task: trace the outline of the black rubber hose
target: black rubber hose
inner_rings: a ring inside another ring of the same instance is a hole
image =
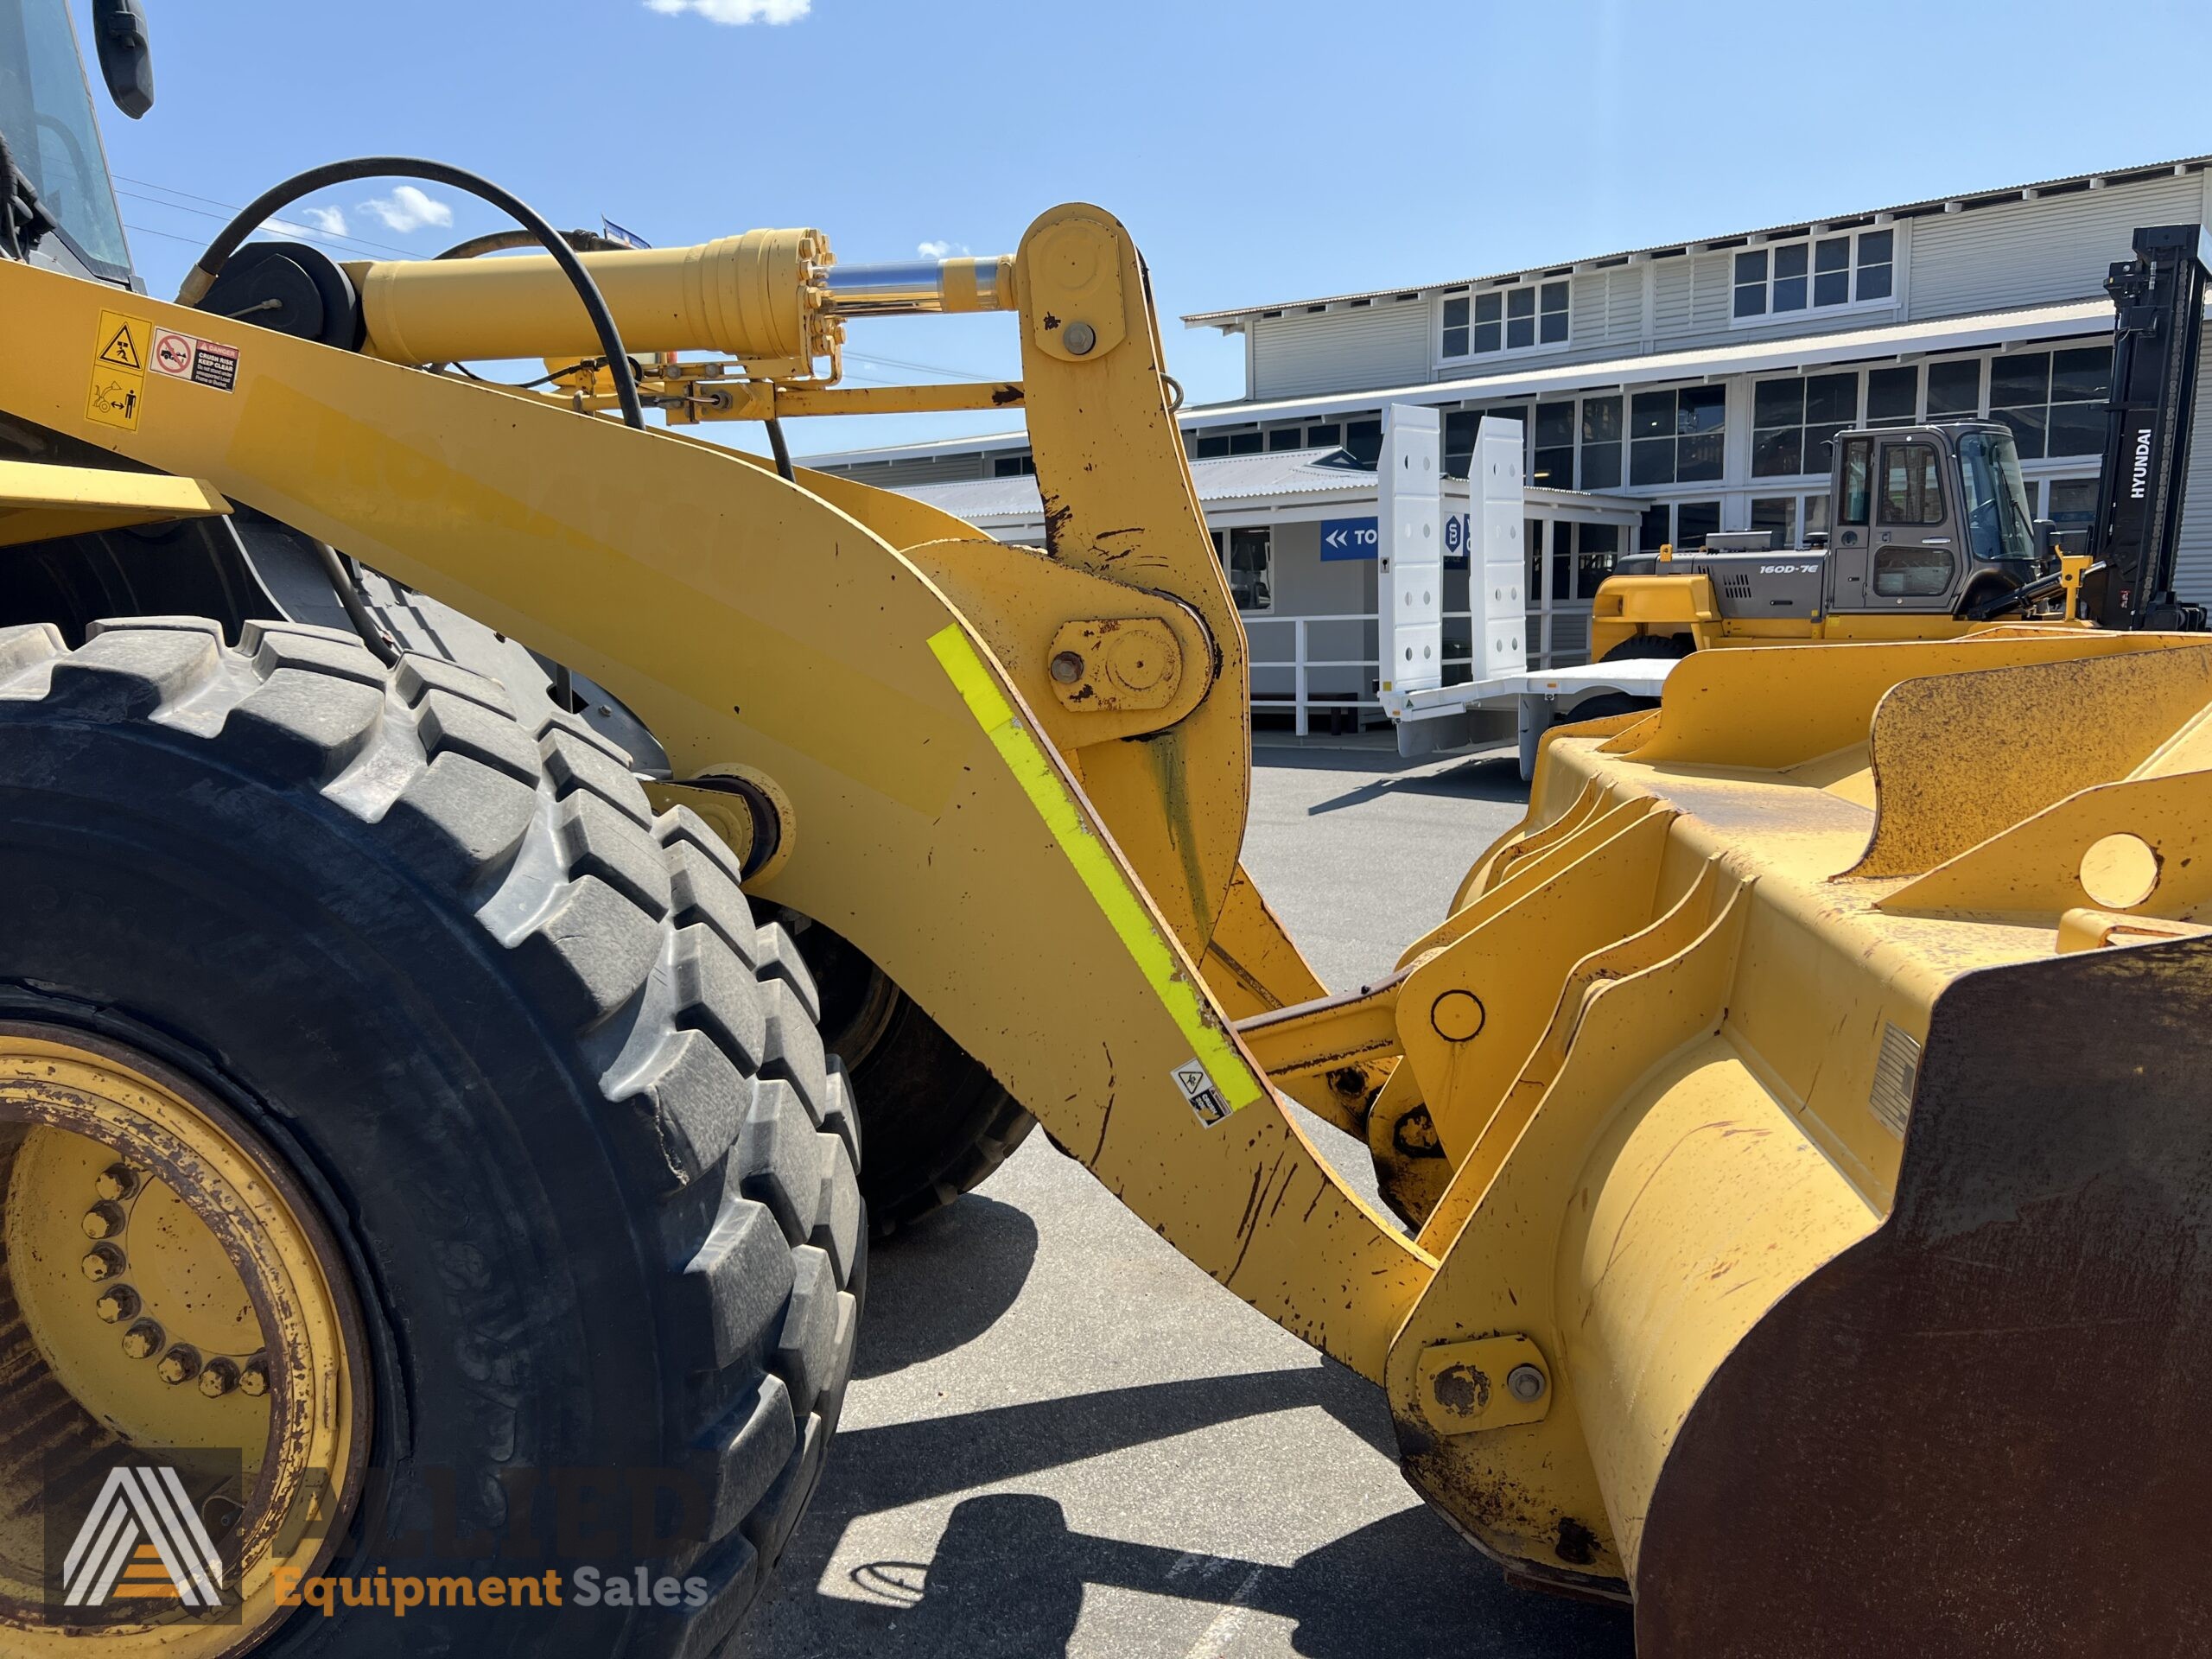
[[[401,655],[393,642],[385,635],[361,599],[361,595],[335,550],[327,543],[311,538],[311,544],[350,622],[365,646],[388,669],[396,665]]]
[[[626,423],[641,431],[646,427],[637,382],[612,314],[594,279],[559,232],[533,209],[501,188],[463,169],[419,158],[375,156],[334,162],[300,173],[264,192],[226,226],[188,274],[178,294],[177,303],[194,307],[207,292],[227,260],[255,230],[285,207],[320,188],[365,179],[392,177],[414,178],[464,191],[505,212],[529,230],[570,280],[589,315],[605,355]]]
[[[779,420],[772,415],[765,423],[777,471],[781,478],[787,482],[795,482],[794,471],[791,456]]]

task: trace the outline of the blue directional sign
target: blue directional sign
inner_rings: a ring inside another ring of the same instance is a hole
[[[1376,560],[1379,548],[1377,518],[1370,516],[1353,518],[1327,519],[1322,520],[1320,556],[1323,561]]]
[[[1446,569],[1463,569],[1468,566],[1471,537],[1470,517],[1466,514],[1456,514],[1446,518],[1445,524],[1445,551],[1443,563]]]

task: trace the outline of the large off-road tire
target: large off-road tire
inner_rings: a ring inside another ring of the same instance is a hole
[[[298,1611],[270,1633],[264,1651],[289,1654],[704,1655],[719,1647],[751,1602],[815,1488],[852,1360],[868,1229],[857,1183],[859,1128],[841,1066],[823,1056],[814,988],[780,927],[755,927],[728,849],[688,812],[654,816],[620,752],[563,715],[520,720],[499,682],[420,656],[388,671],[349,636],[286,624],[247,624],[237,649],[197,619],[105,624],[73,652],[45,625],[0,631],[0,1020],[71,1031],[156,1060],[281,1156],[343,1257],[361,1316],[360,1385],[370,1408],[365,1491],[338,1542],[332,1574],[564,1571],[569,1590],[560,1610]],[[692,1581],[676,1606],[583,1608],[575,1567]],[[471,1566],[435,1552],[484,1530],[555,1553]],[[606,1475],[582,1523],[552,1521],[554,1471]],[[626,1533],[639,1480],[665,1488],[652,1548]]]
[[[941,1209],[992,1174],[1022,1142],[1036,1122],[987,1070],[852,944],[827,926],[795,913],[785,914],[821,994],[823,1037],[850,1066],[868,1154],[861,1173],[861,1189],[876,1235],[886,1236]]]
[[[1695,649],[1695,640],[1687,633],[1667,635],[1638,634],[1622,640],[1604,654],[1603,661],[1681,659]],[[1659,708],[1659,700],[1619,692],[1605,692],[1581,701],[1568,712],[1567,718],[1575,723]]]

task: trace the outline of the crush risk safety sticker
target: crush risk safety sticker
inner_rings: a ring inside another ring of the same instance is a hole
[[[188,381],[227,393],[235,390],[240,355],[237,347],[166,329],[156,329],[149,321],[103,309],[95,337],[86,414],[91,421],[136,432],[139,426],[148,372]]]

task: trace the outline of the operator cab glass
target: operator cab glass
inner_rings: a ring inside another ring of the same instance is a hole
[[[2032,562],[2036,556],[2036,541],[2013,439],[2009,432],[1971,429],[1958,434],[1957,445],[1963,480],[1967,529],[1974,558],[1982,562],[2013,561]]]
[[[48,212],[59,222],[60,240],[92,274],[119,283],[130,277],[130,257],[66,0],[0,0],[0,127],[17,166],[29,178]]]

